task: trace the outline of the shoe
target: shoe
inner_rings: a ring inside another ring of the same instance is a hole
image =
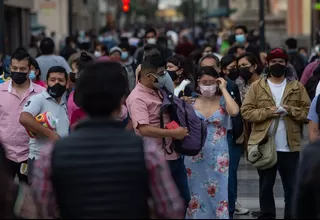
[[[259,217],[262,215],[260,210],[256,210],[258,211],[252,211],[251,213],[252,217],[258,218]]]
[[[236,202],[235,207],[236,205],[235,210],[235,214],[238,215],[245,215],[249,213],[249,209],[244,208],[239,202]]]

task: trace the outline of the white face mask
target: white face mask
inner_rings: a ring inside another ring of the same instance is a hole
[[[147,38],[147,43],[150,44],[156,44],[156,38],[149,38],[148,40]]]
[[[95,57],[97,58],[101,57],[101,52],[97,51],[95,51],[94,54]]]

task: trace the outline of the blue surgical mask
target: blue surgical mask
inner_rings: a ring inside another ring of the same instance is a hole
[[[129,55],[128,52],[122,52],[121,54],[121,58],[122,60],[126,60],[127,59]]]
[[[155,88],[159,89],[164,87],[166,82],[164,74],[163,76],[157,76],[152,74],[157,80],[157,82],[154,82],[154,84]]]
[[[35,78],[36,80],[36,75],[34,70],[33,70],[32,71],[31,70],[29,74],[29,78],[32,82]]]
[[[245,35],[243,34],[239,34],[241,35],[237,35],[235,36],[236,42],[240,43],[244,43],[246,39],[245,40]]]

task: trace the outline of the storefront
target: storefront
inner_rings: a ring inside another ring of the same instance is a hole
[[[5,52],[10,55],[17,47],[22,46],[28,46],[29,41],[30,37],[30,11],[33,6],[33,0],[5,0],[4,2],[5,8],[4,6],[5,28],[4,26],[5,34]]]

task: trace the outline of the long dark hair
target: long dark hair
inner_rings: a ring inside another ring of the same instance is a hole
[[[252,66],[257,65],[257,67],[254,71],[257,75],[261,75],[262,71],[263,71],[263,67],[261,62],[260,59],[258,59],[253,53],[247,52],[249,53],[246,53],[242,55],[237,58],[237,66],[239,61],[239,60],[243,58],[246,58],[248,61]]]
[[[191,81],[194,81],[193,76],[193,64],[187,60],[184,56],[177,54],[175,54],[167,59],[167,63],[171,63],[178,67],[179,69],[181,68],[183,69],[181,81],[185,79],[187,79]]]

